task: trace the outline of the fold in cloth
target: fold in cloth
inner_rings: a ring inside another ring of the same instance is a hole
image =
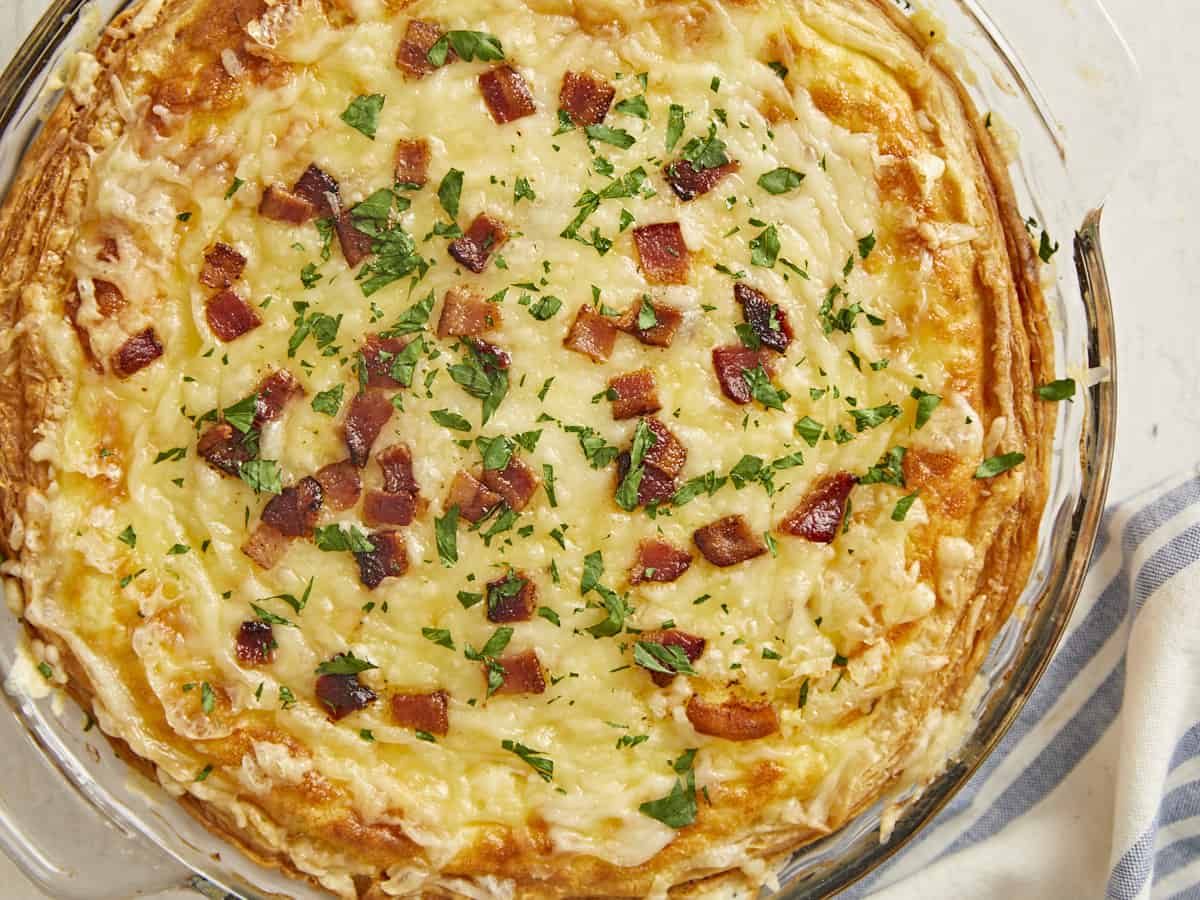
[[[964,789],[903,851],[842,896],[883,900],[1087,898],[1200,900],[1200,564],[1200,478],[1192,471],[1107,511],[1082,595],[1055,656],[1012,729]]]

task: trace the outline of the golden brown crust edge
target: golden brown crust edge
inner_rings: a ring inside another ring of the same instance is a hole
[[[61,416],[63,401],[72,392],[73,374],[60,349],[51,348],[46,336],[67,330],[63,300],[71,289],[65,261],[89,172],[87,145],[98,128],[118,126],[113,90],[107,80],[99,80],[94,101],[85,108],[66,97],[55,110],[33,146],[0,214],[0,250],[8,261],[0,286],[0,327],[8,337],[0,343],[0,417],[16,426],[0,432],[0,546],[9,557],[20,554],[22,525],[33,497],[48,487],[48,466],[30,459],[39,436]],[[961,85],[934,60],[933,66],[953,87],[974,130],[976,147],[987,182],[980,185],[995,205],[997,218],[1002,224],[1017,294],[996,307],[1013,321],[1011,346],[998,349],[1013,390],[1006,407],[1018,429],[1010,441],[1028,454],[1019,501],[1006,507],[978,580],[979,590],[990,595],[976,630],[969,635],[959,630],[964,646],[930,692],[929,707],[953,705],[961,697],[1021,593],[1036,553],[1036,535],[1021,527],[1043,506],[1048,489],[1046,470],[1053,436],[1042,409],[1034,402],[1011,404],[1011,397],[1032,398],[1034,386],[1046,377],[1053,357],[1051,339],[1033,249],[1025,233],[1004,161]],[[191,799],[184,806],[211,830],[235,843],[256,860],[302,877],[281,854],[255,843],[252,836]],[[140,41],[155,39],[153,31],[121,37],[110,28],[96,52],[105,71],[122,71],[127,53]],[[749,884],[745,875],[737,869],[675,887],[672,896],[700,896]],[[871,804],[893,774],[882,766],[842,818],[843,822]],[[776,860],[820,836],[808,831],[774,844],[761,855]],[[880,9],[920,47],[924,37],[883,0],[866,0]],[[87,707],[91,692],[81,665],[67,665],[75,692]],[[178,0],[162,13],[167,19],[186,15],[187,0]],[[119,22],[127,28],[134,15],[131,9]],[[52,634],[40,634],[41,639],[55,641]],[[906,748],[897,748],[896,762]]]

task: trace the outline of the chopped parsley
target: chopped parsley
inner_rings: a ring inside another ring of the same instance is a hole
[[[983,461],[977,469],[974,475],[975,479],[990,479],[1009,471],[1024,462],[1026,458],[1024,454],[1015,452],[991,457]]]
[[[896,504],[891,515],[893,521],[901,522],[905,520],[909,511],[921,492],[918,490],[900,499]]]
[[[918,402],[915,417],[915,428],[919,430],[927,424],[933,413],[943,400],[939,395],[928,393],[914,387],[909,395]]]
[[[772,224],[767,226],[763,231],[749,242],[751,253],[751,265],[768,268],[773,268],[778,258],[781,247],[776,227]]]
[[[672,767],[677,776],[675,783],[670,793],[664,798],[639,805],[640,812],[674,829],[681,829],[694,823],[697,813],[694,761],[697,753],[697,749],[689,749],[672,762]]]
[[[787,193],[799,187],[805,178],[804,174],[788,167],[779,167],[758,177],[757,183],[762,189],[773,195],[779,195]]]
[[[457,219],[459,211],[464,172],[455,168],[451,168],[441,181],[437,190],[438,199],[442,207],[452,220]]]
[[[319,664],[314,673],[318,675],[356,675],[368,670],[374,669],[378,667],[367,660],[356,657],[350,650],[345,653],[338,654],[326,661]]]
[[[328,552],[340,552],[369,553],[375,551],[375,546],[361,530],[355,525],[350,525],[348,530],[344,530],[340,525],[334,524],[326,526],[319,526],[315,529],[314,538],[316,545],[320,550]]]
[[[443,35],[430,49],[427,55],[427,61],[436,68],[445,64],[450,47],[462,59],[467,62],[477,59],[481,61],[499,61],[505,58],[503,48],[499,39],[489,33],[466,30],[450,30]]]
[[[375,139],[377,131],[379,116],[385,102],[385,96],[381,94],[357,95],[350,103],[340,117],[345,123],[371,140]]]
[[[446,648],[452,651],[456,649],[452,637],[451,632],[447,629],[424,627],[421,630],[422,636],[433,643]]]
[[[645,454],[655,443],[657,438],[644,419],[639,419],[633,438],[628,471],[618,488],[615,497],[617,504],[627,511],[633,511],[638,505],[639,488],[644,474],[643,461]],[[648,305],[643,302],[643,310]]]
[[[685,111],[683,107],[677,104],[671,104],[668,113],[668,123],[666,135],[666,151],[672,151],[682,136],[685,126]]]
[[[333,388],[317,393],[314,397],[311,404],[313,411],[333,417],[337,414],[343,401],[345,385],[339,384]]]
[[[283,490],[281,472],[278,462],[274,460],[253,459],[242,463],[238,470],[239,477],[254,490],[256,494],[267,493],[275,495],[281,494]]]
[[[462,416],[456,413],[446,409],[432,410],[430,414],[436,423],[452,430],[468,432],[472,429],[470,422]]]
[[[1067,378],[1050,382],[1037,388],[1037,396],[1044,401],[1053,402],[1067,400],[1075,396],[1077,388],[1074,379]]]
[[[636,641],[634,652],[634,659],[637,664],[652,671],[674,676],[678,674],[689,675],[697,674],[684,651],[678,646],[661,644],[647,641]]]
[[[589,139],[609,144],[622,149],[629,149],[636,141],[635,137],[623,129],[615,128],[601,124],[585,126],[585,133]]]
[[[459,515],[459,506],[453,505],[441,518],[435,518],[435,536],[439,557],[443,566],[451,567],[458,562],[457,537],[457,530]]]
[[[514,206],[524,198],[532,202],[536,199],[536,194],[527,178],[520,176],[515,181],[513,200]]]
[[[501,744],[503,749],[512,752],[533,768],[541,779],[548,782],[553,781],[554,762],[541,751],[532,749],[521,743],[505,739]]]

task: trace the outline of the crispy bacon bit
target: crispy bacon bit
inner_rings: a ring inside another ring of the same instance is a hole
[[[662,302],[653,303],[648,296],[644,296],[635,303],[615,322],[619,329],[635,337],[644,344],[652,346],[665,347],[671,346],[675,335],[683,321],[682,312],[674,307]],[[638,326],[638,320],[644,305],[649,305],[654,314],[655,324],[643,329]]]
[[[760,536],[752,531],[747,521],[741,514],[724,517],[695,531],[693,535],[693,540],[708,561],[720,567],[727,567],[749,560],[765,553],[767,549]]]
[[[97,307],[103,317],[111,317],[121,310],[126,304],[124,295],[114,283],[101,279],[93,279],[93,286]]]
[[[427,183],[427,171],[431,156],[429,144],[425,139],[402,139],[397,143],[394,177],[398,184],[414,185],[420,187]]]
[[[508,352],[484,340],[477,338],[468,338],[467,341],[481,357],[481,363],[486,367],[498,370],[507,370],[511,366],[512,358]]]
[[[353,225],[352,218],[348,211],[342,209],[334,219],[334,228],[347,265],[352,268],[358,265],[372,253],[373,240],[371,236],[361,231]]]
[[[575,319],[564,340],[564,346],[571,350],[588,356],[598,363],[607,360],[611,354],[616,340],[617,328],[610,319],[602,315],[589,305],[584,305],[579,308]]]
[[[261,320],[252,307],[233,291],[223,290],[211,297],[206,304],[206,317],[210,328],[219,340],[225,342],[232,341],[262,324]]]
[[[349,714],[363,709],[377,699],[375,692],[360,682],[357,674],[324,674],[317,678],[315,689],[316,696],[326,708],[334,721],[339,720]]]
[[[428,59],[428,53],[444,33],[441,27],[433,23],[417,19],[410,19],[406,27],[406,31],[398,49],[396,63],[410,78],[421,78],[437,69]],[[457,58],[457,55],[451,46],[448,50],[446,60],[447,64]]]
[[[317,212],[316,207],[310,202],[285,188],[278,185],[270,185],[264,190],[258,212],[266,218],[291,224],[302,224],[313,218]]]
[[[659,539],[640,541],[637,551],[637,557],[629,572],[630,583],[635,585],[646,582],[667,583],[675,581],[690,567],[693,557],[690,552]]]
[[[199,276],[200,282],[205,286],[216,289],[228,288],[239,278],[247,262],[244,256],[224,242],[218,242],[205,254],[204,263]]]
[[[504,469],[484,470],[482,479],[487,488],[501,496],[513,510],[520,511],[524,509],[539,486],[539,480],[530,467],[514,454]]]
[[[263,509],[261,521],[275,528],[284,535],[291,537],[307,537],[312,535],[323,500],[323,490],[319,481],[311,477],[306,477],[292,486],[285,488],[282,493],[272,498]]]
[[[736,699],[729,699],[719,704],[713,704],[694,695],[689,699],[686,709],[687,717],[698,733],[734,741],[744,741],[764,738],[777,732],[779,728],[778,716],[774,707],[767,701],[752,702]]]
[[[369,526],[390,525],[410,525],[415,517],[417,505],[417,495],[412,493],[391,493],[375,490],[367,492],[364,502],[364,519]]]
[[[455,476],[444,504],[446,510],[453,506],[458,506],[460,516],[469,522],[476,523],[488,515],[503,499],[500,495],[491,491],[469,473],[460,470]]]
[[[254,454],[242,435],[226,422],[219,422],[208,428],[200,437],[197,443],[197,453],[215,469],[232,477],[238,477],[241,465],[254,458]]]
[[[685,655],[689,663],[694,663],[704,652],[706,645],[706,639],[680,630],[672,629],[646,632],[639,636],[638,640],[666,646],[678,647]],[[651,677],[656,686],[663,687],[670,685],[677,676],[669,673],[650,671]]]
[[[464,236],[451,242],[448,251],[455,260],[474,273],[478,274],[483,272],[492,254],[507,241],[508,233],[503,223],[485,213],[480,213],[473,221]]]
[[[367,383],[368,387],[391,388],[403,388],[402,382],[392,377],[391,372],[395,359],[408,344],[408,339],[396,337],[382,337],[376,333],[367,336],[361,351],[367,374]]]
[[[406,444],[396,444],[383,449],[377,456],[377,461],[382,471],[384,483],[384,491],[391,493],[416,493],[420,490],[413,473],[412,453]]]
[[[504,577],[487,583],[486,590],[487,619],[494,623],[511,623],[531,620],[536,609],[537,590],[535,583],[522,572],[514,571]]]
[[[336,199],[339,193],[339,185],[336,179],[314,164],[310,164],[294,185],[292,191],[296,195],[311,204],[315,212],[325,216],[333,216],[337,207],[330,201],[330,194]]]
[[[361,492],[361,482],[358,470],[347,459],[321,467],[313,476],[320,484],[322,489],[324,505],[335,512],[349,509],[356,504]]]
[[[542,694],[546,687],[545,675],[536,651],[527,650],[522,652],[501,657],[497,661],[504,671],[504,683],[497,689],[496,694]],[[486,679],[488,669],[485,663],[483,668]]]
[[[490,302],[477,292],[465,287],[453,287],[447,291],[437,326],[437,336],[442,339],[451,336],[477,336],[498,327],[501,323],[501,312],[498,305]]]
[[[280,369],[265,378],[258,386],[256,396],[256,412],[253,426],[259,428],[265,423],[279,418],[288,402],[296,397],[305,395],[303,387],[287,369]]]
[[[496,124],[504,124],[534,114],[536,109],[533,97],[523,76],[509,65],[499,65],[479,75],[478,83],[484,100]]]
[[[269,525],[260,523],[241,548],[243,553],[264,569],[271,569],[277,564],[287,550],[290,539],[275,528]]]
[[[448,732],[448,714],[449,694],[445,691],[440,690],[427,693],[399,693],[392,695],[390,703],[393,723],[399,726],[439,736],[445,736]]]
[[[107,237],[102,241],[101,248],[97,253],[97,260],[104,262],[113,262],[120,259],[119,245],[116,239],[112,237]]]
[[[609,380],[608,387],[614,421],[652,414],[662,409],[657,394],[653,372],[647,369],[641,369],[636,371],[617,376]]]
[[[615,95],[615,89],[602,79],[590,73],[581,73],[569,71],[564,74],[560,92],[560,107],[566,111],[574,124],[579,127],[600,124],[606,116]]]
[[[664,166],[663,174],[672,190],[681,201],[688,202],[710,191],[727,176],[740,170],[740,163],[735,160],[722,165],[710,168],[698,169],[688,160],[678,160]]]
[[[149,327],[126,340],[111,358],[111,365],[114,372],[119,378],[126,378],[143,369],[163,354],[164,350],[153,328]]]
[[[408,566],[407,547],[401,534],[394,531],[377,531],[369,534],[369,539],[375,549],[369,552],[354,553],[360,569],[360,579],[364,585],[370,589],[377,587],[385,578],[402,576],[407,570]]]
[[[258,618],[241,623],[236,643],[236,654],[239,662],[244,665],[261,665],[271,662],[276,647],[271,624]]]
[[[684,242],[681,228],[678,222],[671,222],[648,225],[634,229],[634,240],[642,270],[647,280],[653,284],[686,284],[690,269],[688,248]]]
[[[734,284],[734,295],[737,302],[742,305],[744,318],[762,345],[781,353],[786,351],[793,337],[793,333],[786,314],[778,305],[772,303],[765,294],[741,282]]]
[[[722,390],[726,397],[738,404],[743,405],[750,403],[753,398],[751,388],[744,375],[745,372],[754,370],[761,365],[769,377],[772,372],[772,361],[767,351],[761,350],[751,350],[742,344],[717,347],[712,352],[712,358],[715,371]]]
[[[643,460],[646,465],[654,467],[673,477],[679,475],[687,459],[687,449],[663,422],[655,418],[646,418],[646,424],[655,437],[655,442],[645,453]]]
[[[859,479],[850,472],[840,472],[821,479],[812,487],[798,505],[778,526],[781,532],[800,537],[812,542],[831,544],[841,529],[850,492]]]
[[[350,403],[343,425],[343,435],[353,464],[360,468],[366,465],[373,444],[393,414],[394,407],[382,392],[369,390],[357,394]]]

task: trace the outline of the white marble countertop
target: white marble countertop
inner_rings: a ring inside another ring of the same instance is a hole
[[[1106,0],[1107,7],[1142,65],[1146,101],[1140,153],[1106,204],[1102,233],[1114,301],[1118,338],[1119,411],[1116,459],[1110,497],[1119,500],[1200,461],[1200,266],[1186,263],[1197,251],[1192,204],[1200,200],[1200,118],[1196,116],[1195,86],[1200,80],[1200,8],[1188,0]],[[0,0],[0,60],[7,60],[44,10],[47,0]],[[0,853],[0,894],[11,900],[41,900],[44,896]]]

